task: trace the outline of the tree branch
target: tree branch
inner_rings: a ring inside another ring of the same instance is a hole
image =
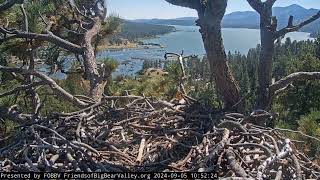
[[[173,53],[166,53],[165,55],[165,59],[166,59],[171,55],[177,56],[177,57],[179,61],[180,68],[182,72],[182,77],[180,77],[180,80],[179,85],[183,94],[187,94],[186,93],[184,86],[184,80],[187,78],[185,70],[184,61],[183,52],[183,50],[181,54]]]
[[[28,32],[29,30],[29,26],[28,17],[23,4],[21,4],[20,7],[22,13],[24,18],[24,31]]]
[[[290,32],[298,31],[298,30],[307,25],[315,21],[320,18],[320,10],[318,13],[306,20],[297,25],[294,26],[293,23],[293,16],[290,16],[289,20],[288,21],[288,26],[280,30],[275,33],[275,37],[276,39],[285,35]]]
[[[198,10],[200,9],[201,5],[201,4],[199,0],[166,0],[168,3],[179,6],[193,9]]]
[[[0,27],[0,33],[7,35],[7,34],[12,35],[1,39],[0,40],[0,44],[2,44],[4,42],[12,39],[23,38],[33,39],[45,41],[52,43],[62,48],[77,54],[83,54],[84,51],[82,47],[78,45],[74,44],[59,37],[53,34],[53,33],[49,31],[48,30],[46,34],[39,34],[35,33],[23,32],[15,30],[8,30],[2,27]]]
[[[266,0],[265,3],[267,6],[271,6],[272,7],[277,0]]]
[[[264,3],[260,0],[247,0],[247,1],[254,10],[255,10],[260,14],[264,13],[263,12],[264,7]]]
[[[280,93],[279,90],[282,91],[286,90],[288,86],[292,83],[296,81],[307,80],[313,80],[320,79],[320,72],[296,72],[298,73],[294,73],[278,81],[272,85],[271,85],[269,89],[271,97],[272,96],[273,96]]]
[[[75,9],[78,14],[84,17],[92,22],[94,22],[94,19],[88,16],[84,13],[81,12],[73,0],[68,0],[68,3],[70,7]]]
[[[26,85],[22,85],[11,90],[7,92],[0,94],[0,98],[11,95],[23,90],[27,90],[34,87],[40,86],[46,84],[43,82],[34,82]]]
[[[39,78],[44,82],[49,85],[52,90],[66,100],[73,103],[76,106],[81,108],[89,106],[88,105],[88,104],[83,102],[66,91],[56,83],[56,82],[46,75],[33,70],[29,70],[17,68],[13,68],[9,67],[0,66],[0,71],[5,72],[14,72],[18,73],[23,74],[33,75]]]
[[[6,0],[4,3],[0,4],[0,12],[4,11],[10,8],[16,4],[23,4],[24,2],[24,0]]]

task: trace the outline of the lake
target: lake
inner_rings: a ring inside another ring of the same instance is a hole
[[[183,49],[185,55],[197,55],[201,56],[205,54],[205,52],[201,36],[199,32],[199,27],[195,26],[175,26],[177,31],[154,38],[145,40],[142,41],[145,43],[155,43],[160,44],[164,46],[164,48],[151,48],[147,49],[141,48],[137,49],[109,50],[103,51],[98,54],[98,58],[107,57],[111,57],[119,61],[120,65],[114,75],[133,75],[140,70],[141,70],[144,59],[164,59],[165,52],[175,52],[180,53]],[[225,48],[227,52],[229,51],[233,52],[238,51],[243,54],[246,54],[250,48],[255,48],[260,42],[260,33],[258,29],[225,28],[223,31],[223,37]],[[309,33],[301,32],[296,32],[286,35],[293,40],[299,41],[304,40],[311,39]]]
[[[142,69],[143,61],[146,59],[155,60],[164,59],[165,52],[175,52],[180,53],[183,49],[185,55],[196,55],[203,56],[205,52],[201,36],[199,32],[199,27],[195,26],[175,26],[178,31],[167,34],[159,36],[151,39],[143,40],[144,43],[155,43],[160,44],[164,46],[164,48],[151,48],[147,49],[143,48],[132,49],[114,50],[109,50],[103,51],[97,54],[98,58],[110,57],[116,59],[120,64],[118,68],[114,73],[114,77],[118,75],[134,75]],[[243,54],[246,54],[250,48],[255,48],[260,42],[260,33],[258,29],[225,28],[223,31],[223,37],[225,48],[227,52],[229,51],[233,52],[238,51]],[[289,33],[286,37],[289,37],[293,40],[299,41],[304,40],[311,39],[309,33],[299,32],[295,32],[293,33]],[[59,73],[52,76],[61,79],[65,78],[64,74]],[[285,38],[283,39],[285,42]]]

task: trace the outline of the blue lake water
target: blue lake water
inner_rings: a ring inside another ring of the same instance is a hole
[[[123,74],[129,75],[134,74],[141,69],[144,59],[164,59],[165,52],[181,52],[183,49],[185,55],[199,55],[201,56],[205,54],[205,52],[201,36],[199,32],[199,28],[196,26],[175,26],[178,31],[163,35],[155,38],[144,40],[145,43],[156,43],[160,44],[164,46],[164,48],[154,48],[146,49],[142,48],[138,49],[125,49],[118,51],[114,51],[110,50],[104,51],[98,54],[98,57],[111,57],[117,59],[121,65],[120,66],[115,73],[116,75]],[[223,35],[224,45],[227,52],[229,51],[233,52],[238,51],[243,54],[246,54],[250,48],[255,48],[260,42],[260,31],[256,29],[225,28],[227,29],[223,29]],[[286,35],[293,40],[297,40],[298,41],[310,39],[310,34],[302,32],[296,32]],[[121,64],[121,63],[126,62],[125,64]]]
[[[98,54],[98,58],[110,57],[116,59],[120,65],[114,74],[115,75],[133,75],[141,70],[144,59],[159,60],[163,60],[165,52],[175,52],[180,53],[183,49],[185,55],[197,55],[201,56],[205,54],[205,52],[201,36],[199,32],[199,28],[196,26],[175,26],[177,31],[154,38],[145,40],[142,42],[149,43],[156,43],[160,44],[164,46],[164,48],[151,48],[147,49],[143,48],[131,49],[126,49],[114,51],[115,50],[109,50],[103,51]],[[233,52],[238,51],[243,54],[246,54],[250,48],[255,48],[260,42],[260,31],[256,29],[225,28],[227,29],[223,29],[223,35],[224,45],[227,52],[229,51]],[[297,40],[298,41],[310,39],[310,34],[302,32],[296,32],[286,35],[293,40]]]

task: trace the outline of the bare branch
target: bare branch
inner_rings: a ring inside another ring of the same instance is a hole
[[[29,30],[29,24],[27,14],[26,12],[23,4],[21,4],[20,7],[22,13],[24,18],[24,31],[28,32]]]
[[[313,140],[320,142],[320,139],[306,134],[300,131],[291,130],[291,129],[276,128],[272,131],[280,131],[292,133],[300,134],[300,135]]]
[[[186,74],[184,64],[184,60],[183,62],[184,58],[182,55],[175,53],[166,53],[165,55],[165,59],[166,59],[171,55],[177,56],[178,58],[180,67],[183,74],[183,77],[181,78],[185,78],[186,76]]]
[[[276,39],[285,35],[290,32],[294,32],[299,30],[303,27],[315,21],[320,18],[320,10],[318,13],[306,20],[297,25],[293,25],[293,16],[290,16],[289,20],[288,21],[288,26],[276,32],[275,36],[275,40]]]
[[[39,10],[38,13],[42,21],[46,26],[46,30],[50,30],[51,26],[51,23],[48,23],[40,12]]]
[[[298,73],[294,73],[278,81],[272,85],[271,85],[269,89],[271,97],[272,96],[280,93],[279,90],[284,90],[288,89],[286,87],[290,85],[292,83],[296,81],[307,80],[311,80],[320,79],[320,72],[296,72]]]
[[[73,0],[68,0],[68,3],[70,7],[75,9],[78,14],[84,17],[92,22],[94,22],[94,19],[88,16],[84,13],[82,13],[74,2]]]
[[[75,53],[82,54],[84,51],[82,47],[78,45],[74,44],[55,35],[51,32],[49,31],[48,30],[46,34],[39,34],[35,33],[23,32],[15,30],[8,30],[2,27],[0,27],[0,33],[7,35],[11,35],[3,39],[0,39],[0,44],[1,44],[6,41],[13,39],[20,38],[24,38],[40,40],[47,41],[56,45],[62,48],[72,52]]]
[[[11,90],[7,92],[0,94],[0,98],[11,95],[23,90],[27,90],[34,87],[40,86],[46,84],[43,82],[34,82],[32,83],[31,83],[27,85],[22,85]]]
[[[68,101],[79,107],[87,107],[88,105],[72,95],[66,91],[56,83],[56,82],[46,75],[33,70],[29,70],[17,68],[12,68],[8,67],[0,66],[0,71],[5,72],[14,72],[24,74],[33,75],[39,78],[44,82],[49,85],[54,92],[61,96]]]
[[[165,55],[165,59],[169,58],[167,57],[174,55],[172,56],[177,56],[177,57],[179,61],[180,68],[182,72],[182,77],[180,77],[180,83],[179,85],[183,94],[187,94],[186,93],[184,86],[184,80],[187,78],[185,68],[184,63],[183,50],[181,54],[173,53],[166,53]]]

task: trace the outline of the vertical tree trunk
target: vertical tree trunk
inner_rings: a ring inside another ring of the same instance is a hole
[[[215,25],[210,27],[201,24],[201,29],[200,31],[202,35],[203,40],[211,70],[213,74],[218,94],[223,99],[226,108],[230,108],[235,105],[240,101],[240,89],[231,72],[228,63],[225,51],[221,34],[221,26],[220,22],[215,22]]]
[[[197,21],[197,25],[200,26],[200,32],[202,36],[210,67],[213,76],[215,81],[217,93],[224,102],[225,108],[229,110],[233,110],[244,111],[244,106],[240,104],[240,88],[233,75],[230,69],[224,47],[222,36],[222,30],[221,23],[225,13],[227,5],[227,0],[220,0],[218,1],[208,1],[202,8],[198,9],[199,20]]]
[[[93,100],[98,101],[100,100],[104,92],[104,88],[105,88],[107,82],[106,81],[99,73],[96,60],[95,51],[94,47],[92,45],[92,41],[93,37],[97,35],[99,32],[101,28],[101,21],[99,18],[95,18],[95,22],[93,26],[90,30],[85,33],[84,38],[84,44],[83,46],[85,50],[84,49],[84,54],[83,56],[84,60],[84,64],[86,71],[86,77],[89,79],[90,83],[90,90],[89,95]]]
[[[269,93],[269,86],[271,85],[272,81],[272,68],[273,64],[274,44],[274,31],[271,18],[272,16],[272,7],[268,7],[270,8],[264,12],[265,14],[260,16],[260,23],[261,45],[261,50],[259,60],[259,82],[258,93],[259,91],[258,97],[256,101],[256,108],[261,109],[266,109],[269,105],[270,94]]]
[[[197,25],[201,27],[200,32],[202,36],[209,62],[211,71],[214,76],[215,80],[216,88],[219,96],[224,102],[225,108],[230,110],[235,108],[239,111],[242,111],[245,107],[240,104],[240,88],[238,84],[234,78],[229,67],[223,43],[221,29],[221,22],[225,14],[228,0],[209,0],[205,1],[201,0],[165,0],[172,4],[184,7],[195,9],[198,13],[199,20],[197,21]]]

